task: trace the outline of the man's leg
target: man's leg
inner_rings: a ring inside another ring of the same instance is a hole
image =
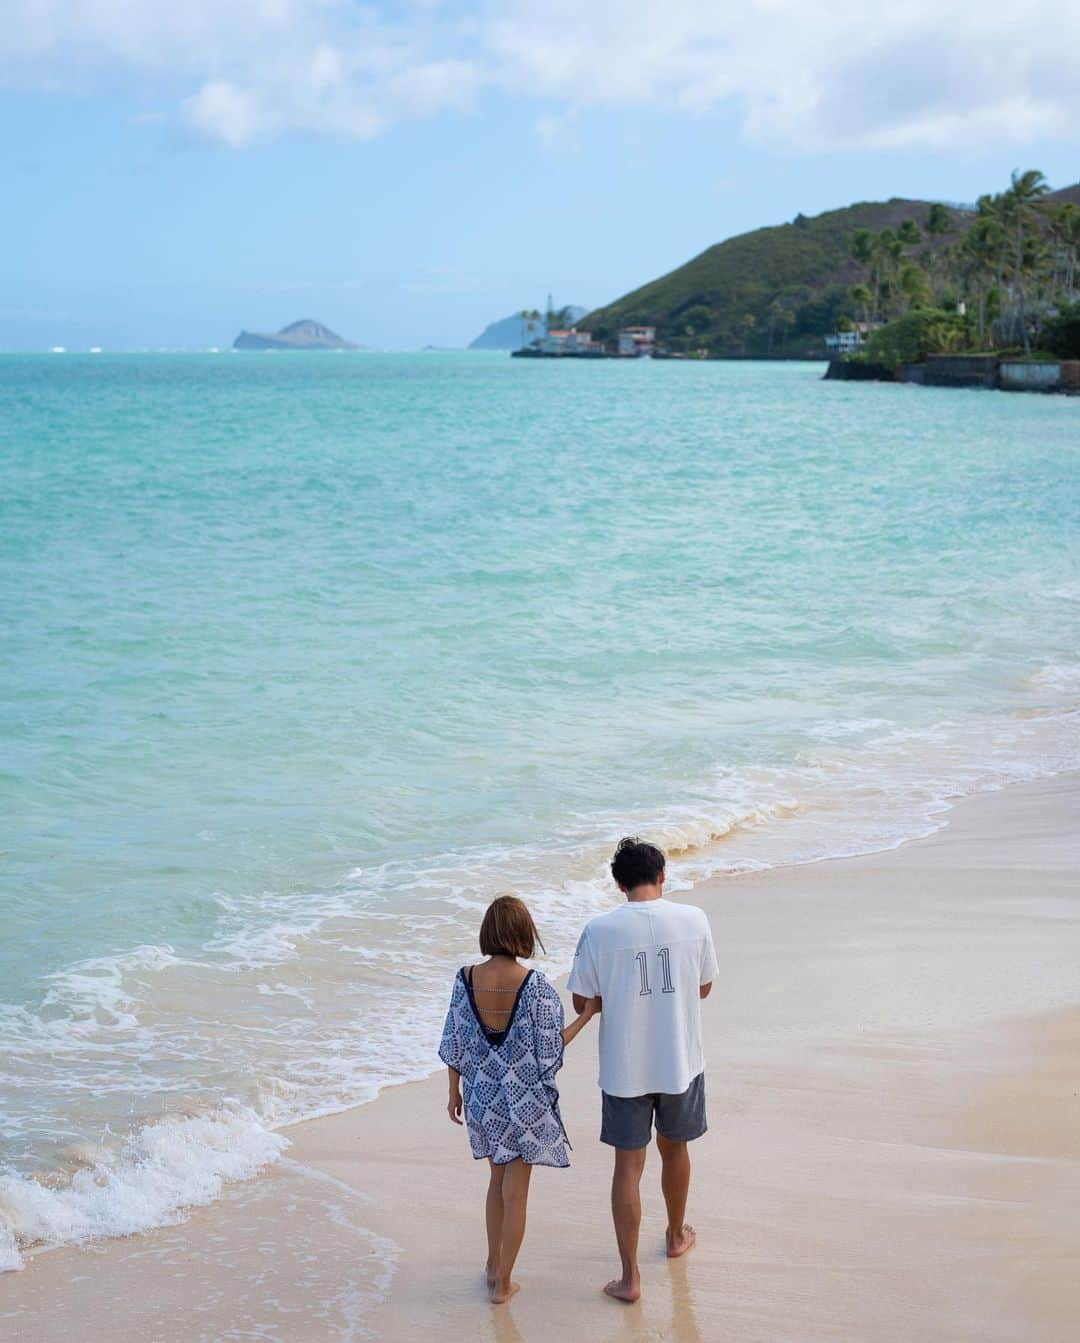
[[[640,1297],[640,1278],[637,1255],[641,1217],[640,1182],[646,1161],[647,1147],[632,1150],[616,1149],[611,1195],[612,1214],[622,1267],[622,1277],[606,1284],[604,1292],[621,1301],[634,1302]]]
[[[668,1257],[675,1258],[685,1254],[694,1244],[696,1237],[695,1230],[684,1221],[690,1181],[691,1167],[687,1141],[670,1141],[657,1131],[657,1145],[662,1161],[662,1190],[666,1205],[668,1222],[666,1236]]]

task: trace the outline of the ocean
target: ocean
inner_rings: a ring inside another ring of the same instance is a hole
[[[383,1086],[430,1072],[452,973],[475,949],[480,912],[496,893],[515,890],[534,908],[551,974],[565,968],[583,920],[614,902],[604,863],[621,833],[642,833],[667,847],[676,890],[710,876],[888,848],[940,827],[954,798],[1080,766],[1080,404],[1073,399],[826,382],[812,364],[515,361],[497,353],[0,355],[0,1267],[18,1268],[25,1247],[132,1232],[168,1220],[277,1158],[288,1122],[370,1101]]]

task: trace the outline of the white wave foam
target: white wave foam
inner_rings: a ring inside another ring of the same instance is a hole
[[[153,974],[167,967],[181,963],[170,946],[141,945],[121,954],[88,959],[46,977],[50,986],[41,1002],[44,1009],[61,1006],[75,1022],[82,1022],[89,1029],[104,1025],[132,1026],[137,1022],[132,1012],[133,1000],[126,981],[142,972]]]
[[[1065,694],[1074,694],[1080,692],[1080,663],[1051,663],[1043,666],[1027,678],[1028,685],[1033,688]]]
[[[813,739],[826,742],[853,738],[868,732],[893,727],[891,720],[880,718],[864,718],[862,719],[847,719],[825,720],[812,726],[809,730],[809,734]]]
[[[310,898],[283,897],[266,893],[247,900],[220,898],[226,925],[208,945],[208,950],[231,959],[236,969],[265,968],[296,958],[298,944],[316,932],[330,918],[348,919],[356,915],[355,907],[335,893],[323,895],[313,904]],[[276,912],[280,917],[266,922]]]
[[[102,1152],[62,1186],[54,1187],[18,1174],[0,1175],[0,1270],[22,1267],[20,1250],[36,1244],[58,1245],[100,1237],[123,1236],[180,1220],[183,1209],[215,1201],[226,1182],[248,1179],[277,1158],[289,1142],[284,1136],[270,1131],[252,1111],[238,1107],[200,1116],[172,1116],[138,1130],[119,1150]]]

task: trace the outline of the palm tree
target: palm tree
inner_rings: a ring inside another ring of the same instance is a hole
[[[953,221],[949,211],[942,203],[934,202],[930,207],[924,222],[924,230],[931,243],[925,250],[925,263],[931,279],[931,286],[936,292],[939,287],[938,282],[940,272],[947,269],[945,251],[948,244],[935,245],[934,239],[940,239],[953,230]]]
[[[871,321],[870,313],[873,296],[871,289],[866,284],[860,283],[853,286],[850,291],[851,300],[861,308],[863,322],[867,324]]]
[[[541,319],[541,313],[536,309],[523,309],[518,315],[525,324],[527,336],[527,344],[531,344],[533,335]]]
[[[999,317],[1004,307],[1002,300],[1005,274],[1008,256],[1010,223],[1011,219],[1011,203],[1008,191],[996,195],[986,194],[979,197],[977,203],[977,219],[988,220],[993,225],[997,246],[994,269],[995,279],[993,295]]]
[[[975,219],[965,235],[960,250],[960,258],[965,265],[977,295],[978,342],[980,348],[985,348],[986,320],[986,308],[990,280],[993,276],[1001,247],[1001,229],[996,219],[990,214],[984,214]]]
[[[855,261],[867,269],[867,278],[873,286],[871,297],[871,310],[875,318],[877,314],[877,301],[879,278],[876,265],[878,258],[878,241],[872,230],[865,228],[858,228],[852,233],[849,240],[849,253]]]
[[[904,244],[893,230],[886,228],[877,235],[876,244],[877,266],[876,294],[880,301],[881,316],[886,316],[889,310],[891,297],[896,291],[896,276],[904,255]]]
[[[1026,319],[1026,292],[1024,254],[1024,246],[1028,228],[1037,218],[1037,207],[1050,188],[1043,174],[1036,170],[1028,170],[1022,173],[1015,169],[1011,176],[1011,185],[1008,193],[1013,234],[1013,291],[1018,301],[1018,318],[1025,355],[1030,355],[1030,343]]]
[[[930,285],[925,271],[914,262],[907,262],[900,269],[897,279],[898,290],[905,296],[907,308],[926,306],[930,300]]]

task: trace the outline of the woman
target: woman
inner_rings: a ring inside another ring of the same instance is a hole
[[[510,1277],[524,1236],[530,1175],[534,1165],[568,1167],[567,1141],[559,1110],[554,1076],[562,1064],[563,1050],[599,1009],[599,1000],[591,1000],[572,1024],[564,1028],[562,1002],[556,990],[540,972],[519,965],[519,959],[531,959],[540,940],[531,915],[524,903],[513,896],[499,896],[486,911],[480,930],[480,951],[490,959],[474,967],[463,967],[456,976],[439,1052],[448,1069],[449,1089],[448,1114],[453,1123],[466,1125],[474,1158],[486,1158],[491,1169],[486,1204],[488,1290],[493,1304],[504,1303],[519,1289]]]

